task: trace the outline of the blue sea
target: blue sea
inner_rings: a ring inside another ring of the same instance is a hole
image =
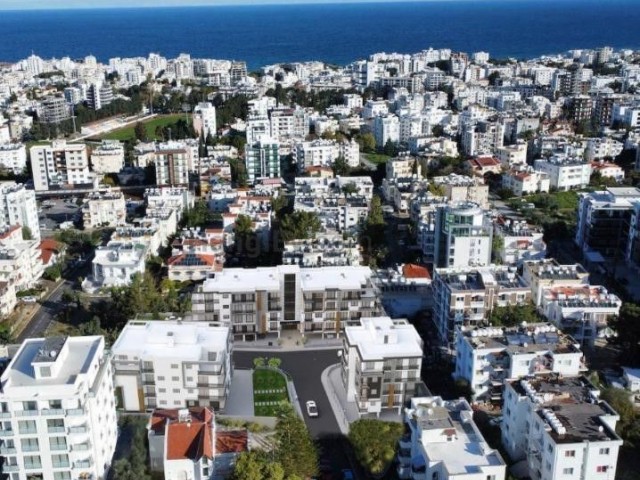
[[[429,2],[236,6],[28,11],[0,11],[0,61],[18,61],[34,52],[44,58],[67,56],[78,58],[91,54],[106,62],[110,57],[143,56],[155,52],[171,57],[183,52],[199,57],[246,60],[250,69],[277,62],[319,60],[342,65],[379,51],[411,53],[430,47],[467,51],[487,51],[495,58],[507,57],[526,58],[578,48],[590,48],[607,45],[617,48],[640,48],[640,0],[450,0]]]

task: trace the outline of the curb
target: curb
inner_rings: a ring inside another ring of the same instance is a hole
[[[342,407],[329,378],[329,374],[339,367],[340,369],[340,363],[331,365],[324,370],[321,375],[321,381],[337,422],[342,434],[346,436],[349,432],[349,424],[343,411]]]

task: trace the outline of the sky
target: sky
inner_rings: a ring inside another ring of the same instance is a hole
[[[189,6],[230,5],[288,4],[331,3],[360,3],[383,2],[414,1],[457,1],[455,0],[0,0],[0,10],[24,10],[53,9],[100,8],[135,7]]]

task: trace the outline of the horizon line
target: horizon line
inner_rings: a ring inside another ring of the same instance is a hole
[[[125,4],[109,4],[93,6],[79,5],[37,5],[26,8],[22,5],[3,7],[0,0],[0,11],[25,12],[41,11],[78,10],[114,10],[180,8],[233,7],[231,6],[246,7],[300,5],[345,4],[357,4],[408,3],[478,3],[478,0],[263,0],[240,0],[236,1],[232,0],[194,1],[186,3],[177,3],[179,0],[172,0],[166,4],[157,4],[145,3],[129,5]],[[562,1],[586,3],[593,2],[597,3],[601,0],[479,0],[483,2],[517,3],[516,2],[536,1],[541,3]],[[628,0],[610,0],[614,1],[630,1]]]

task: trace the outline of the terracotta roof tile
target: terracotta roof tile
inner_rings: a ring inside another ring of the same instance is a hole
[[[152,415],[149,428],[159,435],[166,434],[166,449],[165,456],[167,460],[181,460],[185,459],[198,460],[203,457],[213,458],[214,454],[213,424],[214,420],[213,411],[205,407],[189,407],[190,421],[179,421],[179,410],[155,410]]]
[[[239,430],[235,431],[224,431],[216,433],[216,454],[233,453],[240,453],[248,450],[248,435],[246,430]]]
[[[407,278],[425,278],[430,279],[431,277],[429,272],[427,268],[414,264],[405,264],[403,267],[403,275]]]

